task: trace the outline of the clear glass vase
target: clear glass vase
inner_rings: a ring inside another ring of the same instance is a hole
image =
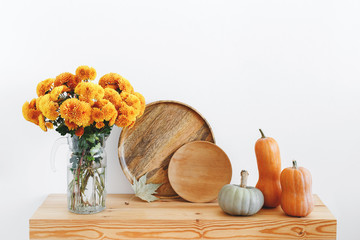
[[[104,134],[91,134],[91,135],[79,137],[75,136],[71,137],[69,134],[67,137],[67,143],[69,147],[67,170],[67,199],[69,211],[79,214],[90,214],[99,212],[105,209],[106,189],[106,159],[105,144],[106,138]],[[54,146],[52,155],[52,164],[54,168],[54,155],[58,146],[64,143],[64,138],[60,138]]]

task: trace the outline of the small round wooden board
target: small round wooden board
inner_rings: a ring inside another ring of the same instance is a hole
[[[168,174],[171,185],[177,194],[186,200],[192,202],[209,202],[215,200],[217,197],[219,192],[223,186],[230,183],[232,175],[232,169],[230,160],[222,149],[213,143],[202,141],[195,141],[185,145],[175,152],[170,161]]]
[[[134,177],[138,179],[148,172],[147,179],[147,183],[163,183],[157,190],[157,197],[166,198],[179,197],[169,183],[168,174],[168,165],[173,153],[183,145],[190,142],[200,140],[214,142],[213,134],[209,124],[198,112],[189,106],[179,102],[171,101],[157,101],[147,105],[143,116],[138,119],[132,128],[124,128],[120,135],[118,150],[120,163],[123,171],[128,180],[132,182]]]

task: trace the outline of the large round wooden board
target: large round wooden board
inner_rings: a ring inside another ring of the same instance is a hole
[[[219,192],[223,186],[230,183],[232,175],[232,169],[230,161],[224,151],[213,143],[202,141],[196,141],[185,145],[175,152],[170,161],[168,173],[171,185],[177,194],[186,200],[193,202],[209,202],[215,200]]]
[[[132,128],[124,128],[120,135],[118,151],[121,166],[125,175],[131,183],[134,176],[137,179],[147,173],[147,183],[163,183],[157,191],[157,197],[177,197],[176,193],[172,188],[169,182],[168,175],[168,165],[173,153],[183,145],[190,142],[200,140],[214,142],[214,138],[210,127],[206,120],[194,109],[182,103],[173,101],[159,101],[148,104],[142,117],[138,119]]]

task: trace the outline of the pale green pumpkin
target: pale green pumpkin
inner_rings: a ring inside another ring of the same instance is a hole
[[[236,185],[228,184],[223,187],[220,191],[218,197],[218,201],[219,205],[223,211],[231,215],[240,215],[247,216],[252,215],[258,212],[262,207],[264,203],[264,198],[263,194],[258,188],[246,186],[248,174],[248,172],[244,170],[241,173],[241,185]]]

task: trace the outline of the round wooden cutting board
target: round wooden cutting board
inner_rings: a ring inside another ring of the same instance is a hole
[[[223,150],[213,143],[202,141],[196,141],[185,145],[175,152],[170,161],[168,172],[171,185],[177,194],[186,200],[193,202],[209,202],[215,200],[219,192],[223,186],[230,183],[232,175],[232,167],[229,159]]]
[[[132,128],[124,128],[120,135],[118,150],[120,162],[123,171],[128,180],[132,182],[133,176],[137,179],[147,173],[147,183],[162,183],[157,192],[157,197],[162,197],[169,198],[178,196],[169,183],[168,174],[168,164],[174,152],[182,146],[187,143],[200,140],[214,142],[212,130],[206,120],[194,109],[182,103],[173,101],[159,101],[148,104],[142,117],[140,117]]]

